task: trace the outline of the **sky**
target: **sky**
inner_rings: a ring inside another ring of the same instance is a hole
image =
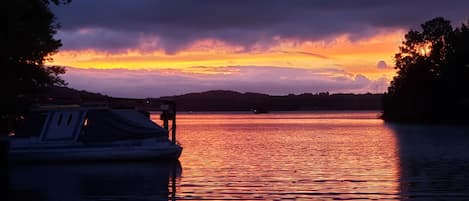
[[[327,92],[334,93],[384,93],[395,74],[393,57],[408,30],[419,28],[420,24],[435,17],[444,17],[457,26],[469,20],[467,0],[449,0],[445,1],[427,0],[408,1],[404,0],[381,1],[371,0],[330,0],[326,1],[306,0],[267,0],[245,1],[212,0],[196,1],[173,0],[169,1],[147,0],[74,0],[70,4],[57,6],[51,4],[51,9],[56,15],[56,20],[62,26],[54,37],[61,40],[63,45],[47,64],[67,67],[67,73],[61,77],[69,83],[69,87],[115,96],[140,98],[165,96],[212,90],[233,90],[241,92],[254,92],[278,95]]]

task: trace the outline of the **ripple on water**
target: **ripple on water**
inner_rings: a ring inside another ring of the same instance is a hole
[[[3,182],[11,184],[12,195],[27,200],[163,200],[171,199],[184,200],[406,200],[413,201],[452,200],[469,200],[469,159],[469,131],[463,128],[390,125],[376,119],[378,112],[341,112],[292,113],[256,115],[248,114],[182,114],[178,116],[178,140],[184,148],[179,165],[169,164],[91,164],[80,166],[62,166],[20,167],[10,171],[9,180]],[[160,117],[155,113],[152,118],[157,121]]]

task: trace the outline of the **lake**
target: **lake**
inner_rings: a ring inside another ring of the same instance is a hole
[[[373,111],[316,112],[255,114],[241,113],[199,113],[177,114],[177,141],[185,148],[179,161],[173,162],[66,164],[23,166],[12,167],[8,176],[2,176],[2,185],[6,186],[12,200],[199,200],[353,200],[357,199],[372,200],[469,200],[469,160],[469,129],[455,126],[423,126],[388,124],[378,118],[379,112]],[[158,114],[153,114],[152,119],[161,125]]]

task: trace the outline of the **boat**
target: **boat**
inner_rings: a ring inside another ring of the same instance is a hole
[[[39,108],[31,112],[15,135],[9,138],[8,161],[75,161],[98,160],[145,160],[168,159],[178,159],[183,149],[174,139],[170,140],[168,131],[155,123],[143,113],[133,109],[113,109],[103,106],[51,106]]]
[[[269,111],[263,108],[256,108],[251,110],[253,114],[264,114],[269,113]]]

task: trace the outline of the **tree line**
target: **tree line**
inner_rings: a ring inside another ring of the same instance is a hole
[[[66,72],[64,68],[59,66],[44,66],[46,61],[51,60],[50,56],[58,51],[58,48],[62,45],[60,40],[53,38],[59,26],[55,21],[55,17],[49,8],[49,4],[64,4],[69,2],[69,0],[15,0],[3,2],[4,14],[6,18],[6,23],[0,34],[1,45],[0,64],[2,68],[1,81],[2,104],[0,104],[0,134],[13,132],[17,121],[21,120],[28,111],[31,104],[35,102],[35,97],[50,86],[67,84],[58,76]]]
[[[395,56],[395,67],[398,72],[390,84],[387,94],[384,96],[383,107],[383,119],[390,121],[413,122],[442,123],[468,123],[469,105],[469,21],[460,25],[459,27],[453,28],[450,21],[440,17],[428,21],[421,25],[421,30],[411,30],[405,35],[405,39],[399,48],[399,52]]]

